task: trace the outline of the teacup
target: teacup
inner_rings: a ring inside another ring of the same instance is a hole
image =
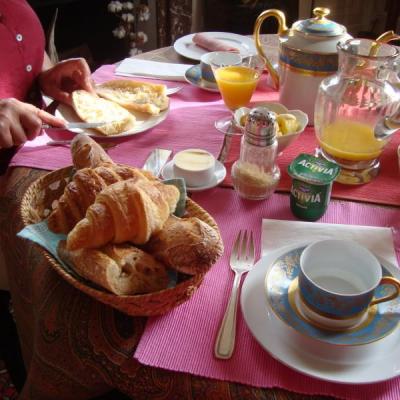
[[[212,53],[206,53],[201,56],[200,61],[200,71],[202,79],[208,82],[214,83],[215,84],[216,82],[209,60],[212,55]]]
[[[219,63],[228,65],[239,64],[243,58],[237,53],[233,53],[223,52],[215,51],[217,52],[213,52],[207,53],[202,55],[200,59],[200,68],[201,76],[203,80],[211,83],[216,84],[216,81],[212,69],[210,61],[211,59],[215,60]]]
[[[300,298],[305,307],[301,308],[304,314],[312,320],[329,328],[344,329],[357,325],[363,318],[370,307],[397,298],[400,293],[400,281],[392,277],[382,277],[382,268],[376,257],[366,248],[353,241],[333,239],[329,239],[316,242],[306,247],[300,258],[299,287]],[[378,298],[374,298],[374,292],[379,286],[384,285],[390,285],[395,289],[388,294]]]
[[[173,168],[175,177],[179,177],[184,179],[187,186],[192,187],[200,187],[209,184],[213,178],[215,173],[215,157],[210,153],[201,149],[187,149],[177,153],[173,159]]]

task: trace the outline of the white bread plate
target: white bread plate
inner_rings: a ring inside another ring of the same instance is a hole
[[[98,131],[94,129],[70,129],[69,131],[76,134],[80,133],[84,133],[94,138],[109,140],[117,139],[123,137],[129,137],[148,130],[156,126],[165,120],[169,112],[169,107],[166,110],[162,111],[157,115],[152,115],[145,113],[134,111],[130,111],[136,118],[136,123],[134,127],[128,131],[122,132],[116,135],[108,136],[103,135]],[[70,105],[60,104],[56,110],[55,115],[64,119],[68,122],[82,122]],[[51,129],[46,129],[46,133],[54,140],[53,131],[57,137],[57,132],[51,130]]]
[[[280,153],[294,141],[297,139],[304,130],[308,123],[308,118],[307,114],[299,110],[289,110],[283,105],[279,103],[273,102],[256,102],[251,104],[251,108],[245,107],[240,108],[235,111],[234,116],[235,124],[244,132],[244,127],[241,123],[241,119],[250,112],[251,109],[257,107],[264,107],[271,111],[275,112],[277,114],[285,114],[289,113],[295,116],[298,122],[298,128],[296,132],[282,135],[277,137],[278,143],[278,154]]]

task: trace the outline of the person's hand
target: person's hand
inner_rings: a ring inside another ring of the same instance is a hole
[[[83,58],[75,58],[62,61],[51,68],[42,72],[39,76],[39,84],[42,90],[45,94],[62,103],[71,104],[71,92],[78,89],[86,90],[92,93],[95,93],[92,83],[89,66]]]
[[[30,104],[22,102],[12,98],[8,98],[6,99],[0,99],[0,148],[8,148],[20,145],[24,143],[28,140],[32,140],[41,133],[42,127],[42,123],[46,123],[56,127],[65,127],[65,121],[50,114]]]

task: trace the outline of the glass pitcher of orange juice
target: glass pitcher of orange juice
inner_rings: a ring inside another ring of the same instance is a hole
[[[399,107],[400,95],[399,86],[394,83],[395,61],[399,54],[398,49],[393,46],[366,39],[350,39],[343,43],[338,43],[339,65],[338,72],[322,81],[316,98],[314,119],[316,136],[319,144],[318,154],[331,161],[337,162],[341,168],[341,172],[336,181],[347,184],[361,184],[369,182],[379,173],[379,158],[386,144],[390,140],[390,136],[376,136],[375,127],[383,120],[395,114]]]

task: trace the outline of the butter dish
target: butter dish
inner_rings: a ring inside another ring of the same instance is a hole
[[[215,187],[222,183],[226,176],[226,169],[224,165],[216,159],[215,164],[214,175],[210,182],[207,184],[200,186],[193,187],[186,185],[187,192],[198,192],[210,189]],[[161,173],[162,179],[171,179],[176,178],[174,173],[173,162],[171,159],[164,167]]]

